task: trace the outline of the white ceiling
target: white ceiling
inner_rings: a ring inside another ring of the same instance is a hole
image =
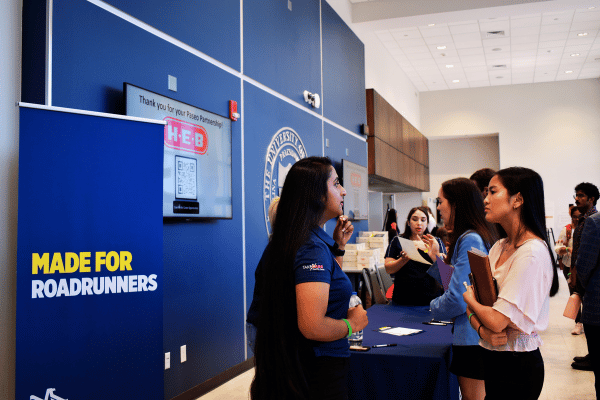
[[[428,91],[566,80],[596,78],[600,77],[600,1],[581,1],[559,0],[555,1],[523,0],[519,1],[479,0],[476,4],[471,0],[454,1],[444,0],[350,0],[353,23],[375,34],[419,91]],[[435,10],[436,1],[443,12],[423,14]]]

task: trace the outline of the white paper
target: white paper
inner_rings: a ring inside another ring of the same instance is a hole
[[[397,336],[402,336],[411,335],[417,333],[422,332],[422,330],[416,329],[403,328],[399,327],[394,327],[396,328],[391,328],[383,330],[380,331],[380,332]]]
[[[400,237],[399,236],[400,243],[403,251],[405,251],[408,257],[412,260],[429,265],[433,264],[432,263],[424,259],[419,252],[415,244],[410,240]]]

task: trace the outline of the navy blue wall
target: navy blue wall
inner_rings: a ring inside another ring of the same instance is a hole
[[[240,120],[232,123],[232,174],[233,218],[229,220],[182,222],[165,222],[163,227],[164,301],[164,352],[171,352],[171,368],[164,372],[166,400],[175,397],[245,360],[244,317],[252,297],[255,267],[267,242],[262,191],[267,147],[276,132],[285,127],[293,129],[300,136],[309,155],[329,155],[338,168],[343,158],[367,166],[366,141],[354,134],[365,120],[364,83],[364,46],[326,3],[318,0],[294,0],[292,12],[285,1],[244,1],[243,6],[243,68],[240,64],[240,1],[216,0],[186,3],[163,0],[153,0],[137,4],[121,0],[107,0],[109,4],[241,73],[229,72],[85,0],[53,0],[53,106],[124,114],[123,81],[221,115],[228,115],[228,100],[236,100],[243,114]],[[44,74],[44,62],[36,62],[23,70],[24,101],[41,102],[43,89],[38,78]],[[36,34],[24,44],[24,58],[39,59],[40,35]],[[324,107],[315,110],[305,103],[302,96],[304,90],[322,94]],[[31,17],[23,21],[24,31],[44,23],[43,14],[31,12]],[[167,74],[178,78],[178,92],[167,90]],[[179,347],[187,344],[187,362],[179,363]],[[272,94],[246,81],[246,77],[276,92]],[[356,231],[367,229],[366,220],[355,223]],[[330,147],[324,148],[324,138],[330,139]],[[39,3],[33,0],[24,0],[25,5]],[[328,120],[338,123],[343,129],[332,126]],[[242,201],[243,182],[245,186],[245,205]],[[334,226],[328,222],[326,230],[331,232]],[[323,55],[321,60],[321,22]]]

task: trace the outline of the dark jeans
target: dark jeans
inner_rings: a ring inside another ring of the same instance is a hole
[[[311,400],[348,400],[348,379],[349,357],[315,357],[312,350],[306,352],[305,356],[302,361],[304,373],[309,387],[310,395]]]
[[[485,353],[484,358],[486,400],[533,400],[538,399],[542,389],[544,380],[544,363],[539,349],[529,352],[520,352],[492,351],[484,349]]]
[[[587,342],[590,359],[595,377],[595,382],[596,398],[598,399],[600,392],[599,382],[600,360],[600,326],[587,324],[584,324],[584,329]]]

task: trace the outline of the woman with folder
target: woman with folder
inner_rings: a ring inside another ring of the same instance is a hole
[[[443,295],[431,301],[430,306],[433,317],[438,320],[454,319],[452,357],[450,371],[457,376],[463,400],[484,400],[485,394],[482,366],[483,349],[478,344],[479,338],[476,332],[470,327],[466,312],[466,304],[462,296],[464,289],[462,282],[468,280],[468,276],[471,271],[467,252],[474,247],[486,254],[496,239],[494,227],[485,220],[483,201],[480,191],[473,181],[465,178],[458,178],[443,182],[438,194],[438,209],[446,226],[451,232],[446,262],[455,267],[448,288]],[[431,258],[436,259],[435,253]]]
[[[543,343],[537,332],[545,330],[549,323],[549,296],[553,296],[558,290],[556,266],[549,247],[545,227],[544,193],[542,179],[535,171],[525,168],[513,167],[498,171],[490,181],[488,194],[484,201],[486,218],[489,222],[496,223],[506,234],[506,238],[499,240],[489,252],[490,269],[499,286],[497,300],[490,306],[480,304],[474,294],[472,286],[468,286],[463,296],[467,304],[471,325],[481,338],[479,343],[484,349],[484,365],[486,400],[513,398],[526,399],[538,399],[543,386],[544,376],[544,363],[538,347]]]

